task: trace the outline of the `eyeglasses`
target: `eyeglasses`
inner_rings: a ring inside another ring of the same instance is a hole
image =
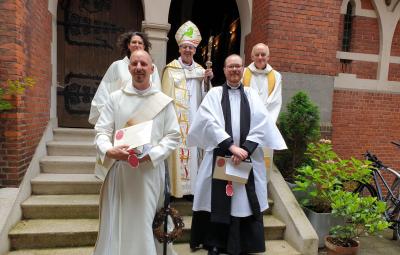
[[[237,69],[241,69],[242,67],[242,65],[230,65],[226,66],[227,69],[232,70]]]

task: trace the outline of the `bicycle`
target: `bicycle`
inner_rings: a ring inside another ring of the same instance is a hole
[[[385,213],[385,219],[393,224],[389,227],[393,229],[393,240],[400,240],[400,172],[385,165],[374,155],[367,151],[364,155],[368,160],[372,162],[371,174],[373,179],[373,184],[367,183],[358,183],[357,188],[352,192],[358,193],[364,196],[370,196],[377,197],[378,200],[386,202],[387,206]],[[382,172],[389,172],[395,178],[390,186],[384,177]],[[384,188],[388,191],[385,196],[382,191],[382,186],[379,184],[382,183]],[[400,148],[400,143],[392,142],[394,144]]]

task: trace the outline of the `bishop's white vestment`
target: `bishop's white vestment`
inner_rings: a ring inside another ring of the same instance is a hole
[[[187,135],[195,114],[205,94],[203,81],[205,69],[195,62],[189,66],[184,64],[180,59],[174,60],[167,65],[163,71],[162,82],[162,91],[166,94],[174,99],[175,108],[177,113],[182,138],[182,142],[174,153],[169,158],[169,165],[171,180],[171,195],[178,197],[193,194],[194,190],[195,180],[197,175],[199,163],[201,159],[197,147],[187,147]]]
[[[122,88],[126,84],[131,84],[132,77],[130,73],[128,68],[130,61],[128,57],[124,57],[123,59],[113,62],[108,69],[103,77],[102,81],[100,83],[93,99],[92,99],[90,112],[88,120],[91,124],[95,125],[100,115],[102,109],[107,102],[111,93]],[[161,90],[161,82],[159,76],[157,67],[153,64],[154,69],[153,73],[150,78],[150,81],[156,89]]]
[[[110,99],[103,109],[95,127],[96,137],[95,141],[101,162],[107,161],[106,151],[113,147],[113,138],[115,130],[123,128],[129,123],[138,123],[147,120],[142,111],[144,106],[151,107],[151,100],[161,99],[164,103],[163,107],[153,118],[153,126],[151,132],[151,147],[149,154],[151,161],[140,164],[138,168],[134,169],[125,161],[116,161],[106,175],[101,191],[100,202],[100,223],[98,239],[95,248],[94,255],[116,255],[139,254],[153,255],[162,254],[162,247],[153,236],[152,225],[156,210],[162,207],[164,198],[165,167],[164,161],[178,145],[180,140],[179,128],[172,100],[161,92],[151,87],[144,91],[138,91],[131,85],[115,92],[110,95]],[[175,254],[170,244],[168,254]]]

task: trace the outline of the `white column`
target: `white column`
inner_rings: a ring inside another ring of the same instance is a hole
[[[150,52],[153,58],[154,63],[157,67],[160,73],[166,64],[166,60],[167,44],[168,38],[167,36],[170,29],[170,24],[166,24],[152,23],[145,20],[142,23],[142,30],[147,34],[152,45]]]
[[[57,10],[58,0],[48,0],[48,9],[52,16],[52,31],[51,54],[51,66],[52,70],[51,89],[50,112],[50,120],[54,128],[58,126],[57,119]]]

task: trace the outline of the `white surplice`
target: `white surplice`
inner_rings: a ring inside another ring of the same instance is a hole
[[[152,225],[156,210],[163,206],[164,194],[165,168],[164,161],[178,145],[180,140],[179,126],[172,101],[172,100],[153,118],[153,127],[151,131],[151,148],[149,152],[151,162],[141,163],[138,168],[134,169],[126,161],[116,161],[108,172],[101,190],[100,203],[100,223],[98,239],[95,248],[94,255],[115,255],[144,254],[149,255],[162,254],[162,247],[153,236]],[[123,128],[134,112],[144,105],[149,96],[161,92],[151,87],[145,91],[138,91],[131,86],[126,87],[111,94],[110,99],[103,109],[95,127],[96,133],[96,141],[97,151],[102,161],[106,158],[106,151],[112,147],[114,131]],[[170,243],[168,247],[168,254],[175,254]]]
[[[189,131],[188,142],[189,146],[197,146],[205,150],[205,155],[199,169],[195,188],[193,208],[194,211],[206,211],[211,212],[211,192],[213,151],[221,142],[230,137],[225,130],[225,123],[221,103],[223,89],[219,86],[210,90],[200,106],[197,112],[192,125]],[[251,113],[250,122],[250,130],[246,140],[252,141],[259,144],[251,156],[253,165],[253,169],[256,192],[260,206],[261,211],[268,209],[267,194],[267,179],[263,156],[262,147],[266,146],[276,149],[286,149],[286,145],[279,131],[263,105],[256,91],[250,88],[245,88],[245,93],[248,99]],[[234,193],[232,197],[231,206],[231,215],[237,217],[246,217],[252,215],[252,213],[246,192],[245,185],[233,182]],[[232,134],[235,145],[239,145],[240,139],[240,107],[241,95],[238,89],[228,89],[231,112]]]
[[[130,61],[128,57],[124,57],[123,59],[113,62],[108,69],[98,87],[94,97],[91,103],[91,107],[89,116],[88,120],[91,124],[95,125],[100,115],[102,109],[107,102],[111,93],[122,88],[126,84],[131,84],[132,77],[130,73],[128,68]],[[154,71],[150,78],[150,81],[156,89],[161,90],[161,82],[159,76],[157,67],[153,63]]]
[[[267,74],[273,70],[273,69],[268,63],[264,69],[257,69],[253,61],[248,67],[252,74],[250,81],[250,87],[257,91],[259,95],[261,100],[265,106],[269,113],[273,121],[276,122],[278,118],[281,109],[282,103],[282,75],[274,69],[275,83],[274,88],[270,94],[268,90],[269,85],[268,83]]]

